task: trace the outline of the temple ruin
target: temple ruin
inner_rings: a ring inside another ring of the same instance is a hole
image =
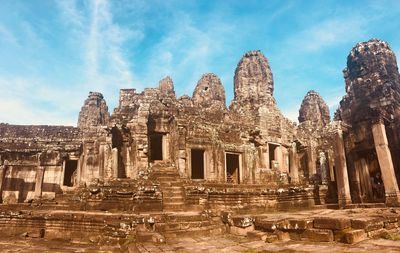
[[[172,78],[164,77],[156,88],[147,88],[140,92],[132,88],[120,89],[118,106],[110,113],[102,93],[90,92],[80,111],[77,127],[0,124],[0,227],[9,227],[7,234],[27,233],[50,237],[66,236],[71,238],[96,234],[100,236],[122,240],[133,234],[140,240],[162,241],[173,235],[192,233],[223,233],[227,231],[240,234],[248,228],[265,231],[286,230],[253,217],[261,213],[292,210],[308,210],[316,208],[349,208],[367,206],[396,207],[400,205],[400,158],[397,154],[400,150],[400,78],[395,55],[386,42],[374,39],[358,44],[349,53],[344,74],[346,94],[331,121],[328,105],[316,91],[308,91],[299,109],[298,124],[292,122],[281,113],[273,96],[274,88],[273,74],[266,57],[259,51],[247,51],[240,60],[234,74],[234,99],[227,108],[224,87],[217,75],[208,73],[201,76],[191,96],[176,97]],[[314,220],[314,228],[307,223],[290,228],[302,230],[310,239],[315,238],[314,229],[330,228],[316,225],[325,221]],[[184,216],[184,212],[196,212],[196,215]],[[45,210],[58,210],[49,215]]]

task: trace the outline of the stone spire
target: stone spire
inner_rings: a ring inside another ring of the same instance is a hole
[[[311,90],[306,95],[303,100],[299,111],[299,115],[298,119],[300,123],[308,121],[314,126],[318,128],[322,128],[327,125],[330,121],[330,117],[329,108],[321,96],[315,91]]]
[[[225,91],[220,79],[215,74],[211,73],[206,73],[208,74],[204,74],[198,82],[196,87],[193,93],[193,99],[194,103],[200,105],[205,106],[209,106],[215,102],[221,102],[225,107]]]
[[[234,83],[234,95],[235,101],[240,102],[251,102],[257,104],[258,102],[262,102],[273,95],[273,77],[267,58],[258,50],[256,51],[250,51],[245,54],[239,62],[235,72]]]
[[[175,94],[173,81],[170,76],[168,76],[159,81],[159,90],[160,90],[162,94],[171,95],[175,97]]]
[[[78,128],[82,130],[89,129],[92,127],[94,127],[108,124],[110,116],[108,110],[108,108],[102,94],[98,92],[89,92],[89,96],[85,101],[83,105],[79,114],[78,124]]]
[[[400,115],[399,105],[400,93],[400,77],[397,65],[396,56],[389,46],[388,43],[377,39],[372,39],[366,42],[362,42],[354,46],[347,58],[347,67],[343,70],[344,74],[346,86],[346,95],[340,103],[340,107],[337,113],[336,118],[342,119],[348,123],[358,122],[383,116],[388,118],[399,117]]]

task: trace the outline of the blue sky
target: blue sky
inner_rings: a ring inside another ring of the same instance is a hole
[[[295,1],[271,0],[266,1],[240,0],[186,0],[176,1],[116,0],[112,1],[100,0],[52,0],[0,0],[0,121],[15,124],[43,124],[76,125],[79,111],[90,90],[103,92],[111,113],[117,104],[119,88],[135,88],[140,91],[145,87],[156,87],[159,80],[168,75],[172,77],[178,95],[191,95],[197,82],[203,73],[213,72],[220,77],[225,87],[228,105],[233,97],[233,79],[236,66],[243,54],[249,50],[259,49],[265,54],[270,63],[274,77],[275,88],[274,95],[282,112],[290,119],[296,120],[301,102],[308,90],[313,89],[321,94],[330,107],[332,115],[345,91],[342,71],[345,66],[348,53],[357,42],[378,38],[387,40],[396,54],[400,55],[400,1],[328,1],[299,0]]]

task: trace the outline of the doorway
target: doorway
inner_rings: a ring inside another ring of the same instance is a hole
[[[163,160],[163,144],[162,146],[163,135],[161,134],[153,134],[149,136],[150,142],[150,158],[152,161],[159,160]]]
[[[276,168],[277,164],[277,157],[276,153],[278,146],[278,145],[273,144],[269,143],[268,145],[269,155],[269,161],[270,169],[272,169]]]
[[[239,154],[227,153],[226,154],[226,179],[228,183],[235,183],[239,184],[240,182],[240,169]]]
[[[192,149],[191,152],[191,178],[194,179],[204,179],[204,150],[196,149]]]
[[[75,180],[76,182],[78,160],[67,160],[65,164],[64,176],[63,185],[71,187],[74,186]]]

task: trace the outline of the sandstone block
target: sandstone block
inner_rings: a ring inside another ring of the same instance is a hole
[[[290,236],[288,232],[285,232],[277,230],[276,232],[275,230],[275,234],[279,237],[277,238],[281,241],[286,241],[290,240]]]
[[[344,234],[343,241],[344,243],[353,244],[364,240],[367,239],[367,234],[364,230],[360,229],[356,230],[349,231]]]
[[[363,229],[367,232],[373,231],[376,230],[383,228],[384,224],[382,220],[378,218],[361,218],[359,219],[352,219],[351,222],[351,227],[355,229]]]
[[[314,229],[308,229],[305,231],[305,235],[308,240],[315,242],[331,242],[335,239],[334,238],[332,230],[328,229],[316,229],[312,228]]]
[[[394,223],[390,222],[384,222],[384,228],[390,230],[390,229],[394,229],[399,227],[399,224],[395,222]]]
[[[245,227],[245,228],[233,226],[230,227],[230,233],[236,235],[242,236],[246,236],[248,232],[253,231],[254,231],[254,226],[252,225],[253,226]]]
[[[374,230],[367,233],[367,236],[371,238],[381,238],[385,237],[389,234],[388,231],[382,228],[383,229]]]
[[[341,230],[351,227],[351,223],[350,219],[344,218],[336,218],[322,217],[318,217],[320,218],[315,218],[313,224],[314,224],[314,228],[328,229]]]
[[[255,225],[256,229],[264,231],[273,232],[277,229],[278,229],[278,225],[279,227],[282,221],[270,220],[258,220],[260,221],[255,221]]]
[[[265,241],[268,243],[271,243],[279,241],[279,239],[277,235],[269,235],[266,239]]]
[[[247,232],[247,237],[251,239],[263,239],[264,236],[265,238],[264,237],[264,241],[266,237],[266,233],[260,231],[254,230],[255,231],[251,231]]]

